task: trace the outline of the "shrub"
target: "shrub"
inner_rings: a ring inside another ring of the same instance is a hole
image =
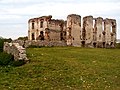
[[[3,49],[4,39],[0,38],[0,50],[2,53]]]
[[[19,37],[18,40],[28,40],[28,37],[26,36],[24,37]]]
[[[3,49],[4,42],[11,42],[13,40],[10,38],[8,39],[0,38],[0,53],[1,51],[2,53]]]
[[[0,52],[0,65],[3,66],[10,65],[14,60],[14,59],[13,55],[5,53],[6,52]]]
[[[116,48],[119,48],[120,50],[120,43],[116,43]]]
[[[3,53],[3,48],[4,42],[11,42],[13,40],[11,39],[6,39],[0,38],[0,65],[3,66],[11,65],[12,66],[20,66],[26,63],[22,60],[18,61],[14,61],[14,56],[10,54],[8,54],[4,52]]]
[[[4,52],[0,52],[0,65],[3,66],[8,66],[6,65],[15,66],[21,66],[25,64],[25,61],[24,60],[14,61],[14,56],[10,54],[8,54]]]

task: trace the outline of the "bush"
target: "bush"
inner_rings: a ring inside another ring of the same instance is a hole
[[[120,50],[120,43],[116,43],[116,48],[119,48]]]
[[[0,65],[3,66],[9,66],[7,65],[14,66],[21,66],[25,64],[25,61],[24,60],[14,61],[14,56],[10,54],[4,53],[6,52],[0,52]]]
[[[3,66],[10,65],[14,60],[14,59],[13,55],[5,53],[6,52],[0,52],[0,65]]]
[[[3,53],[3,48],[4,42],[11,42],[13,40],[11,39],[6,39],[0,38],[0,65],[3,66],[11,65],[12,66],[20,66],[26,63],[22,60],[18,61],[14,61],[14,56],[10,54],[8,54],[4,52]]]
[[[11,42],[13,40],[10,38],[8,39],[0,38],[0,52],[4,51],[3,50],[4,42]]]
[[[0,38],[0,50],[2,53],[3,49],[4,39]]]

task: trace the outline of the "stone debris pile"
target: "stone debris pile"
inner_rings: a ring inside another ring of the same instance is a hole
[[[5,42],[4,45],[4,52],[8,52],[6,53],[10,54],[14,56],[14,60],[17,61],[22,60],[26,62],[28,61],[28,58],[27,57],[25,48],[23,48],[23,47],[18,44],[20,43],[11,43]]]

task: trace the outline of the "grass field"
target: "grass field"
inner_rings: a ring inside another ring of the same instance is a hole
[[[92,49],[88,48],[68,47],[55,47],[47,48],[49,47],[44,47],[42,48],[28,48],[27,51],[28,58],[30,59],[30,63],[24,65],[19,67],[14,67],[8,66],[4,67],[0,67],[0,90],[120,90],[120,49]]]

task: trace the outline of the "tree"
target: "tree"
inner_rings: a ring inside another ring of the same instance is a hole
[[[13,40],[11,38],[7,39],[0,37],[0,51],[3,51],[4,42],[11,42]]]
[[[24,37],[19,37],[18,40],[28,40],[28,37],[26,36]]]
[[[3,51],[4,39],[0,38],[0,51]]]

